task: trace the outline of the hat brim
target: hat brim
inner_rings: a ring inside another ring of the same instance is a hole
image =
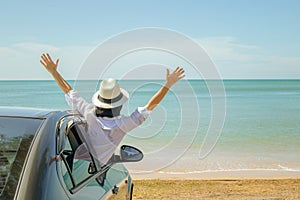
[[[112,103],[106,103],[102,102],[98,99],[99,93],[99,91],[98,91],[93,95],[92,100],[93,104],[98,107],[106,109],[110,109],[121,106],[122,105],[129,99],[129,93],[125,90],[121,88],[120,87],[120,91],[123,95],[122,97],[119,101]]]

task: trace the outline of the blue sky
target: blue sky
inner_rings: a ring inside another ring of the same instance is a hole
[[[68,79],[76,78],[80,65],[94,48],[109,37],[128,30],[145,27],[157,27],[175,30],[192,38],[204,48],[217,66],[222,77],[227,79],[232,78],[300,78],[300,28],[299,24],[300,14],[300,1],[294,0],[281,1],[277,0],[243,0],[179,1],[88,1],[61,1],[55,0],[51,1],[0,1],[0,23],[1,27],[0,36],[0,65],[1,69],[0,79],[47,79],[51,78],[39,64],[39,56],[44,50],[52,53],[54,57],[61,57],[60,71]]]

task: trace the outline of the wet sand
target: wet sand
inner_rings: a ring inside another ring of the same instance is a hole
[[[143,179],[134,181],[134,199],[196,199],[240,199],[256,199],[270,199],[274,200],[289,199],[300,199],[300,179],[295,179],[232,179],[210,180],[195,180],[173,179]]]

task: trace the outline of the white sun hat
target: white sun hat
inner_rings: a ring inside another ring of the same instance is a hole
[[[129,96],[128,92],[125,90],[119,87],[119,85],[115,79],[109,78],[110,79],[103,80],[100,85],[99,91],[98,91],[93,95],[92,100],[93,104],[98,107],[106,109],[109,109],[117,107],[122,105],[128,100]]]

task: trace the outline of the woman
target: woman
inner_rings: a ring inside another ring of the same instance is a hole
[[[99,91],[94,94],[92,100],[92,104],[86,102],[64,79],[58,72],[57,70],[59,59],[54,63],[48,53],[46,54],[42,54],[40,62],[48,71],[53,77],[56,82],[66,95],[66,99],[71,108],[81,114],[87,120],[87,134],[84,135],[87,145],[85,144],[81,145],[76,151],[75,156],[76,159],[90,160],[89,152],[87,150],[88,146],[90,152],[97,160],[101,166],[107,163],[120,143],[125,134],[138,126],[148,117],[151,112],[161,101],[172,86],[178,81],[184,77],[184,72],[183,68],[177,67],[171,74],[167,68],[165,84],[160,89],[148,102],[145,106],[139,107],[129,116],[119,115],[123,104],[128,100],[129,96],[128,92],[120,87],[116,80],[112,79],[103,80],[100,85]]]

